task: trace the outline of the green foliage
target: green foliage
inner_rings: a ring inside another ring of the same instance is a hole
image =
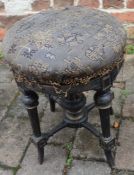
[[[66,150],[70,152],[72,150],[73,146],[74,145],[70,142],[71,143],[67,143],[65,146]]]
[[[123,89],[125,90],[121,90],[121,96],[126,98],[127,96],[131,94],[127,89]]]
[[[73,144],[71,143],[66,144],[65,146],[67,153],[66,166],[69,168],[71,168],[73,160],[73,157],[71,153],[73,146]]]
[[[129,45],[126,46],[126,53],[129,54],[134,54],[134,45],[129,44]]]
[[[68,168],[71,168],[73,160],[73,157],[70,153],[66,161],[66,164]]]
[[[3,54],[1,50],[0,52],[0,60],[4,59],[3,58]]]
[[[21,168],[19,164],[17,167],[13,167],[12,169],[13,171],[13,175],[16,175],[19,169]]]

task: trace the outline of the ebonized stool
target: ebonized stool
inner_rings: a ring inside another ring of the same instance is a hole
[[[77,128],[84,127],[93,134],[100,140],[100,145],[104,150],[108,163],[112,168],[114,165],[114,155],[115,139],[111,137],[110,130],[110,116],[113,112],[111,104],[114,97],[113,93],[110,89],[123,63],[123,53],[126,41],[126,34],[122,26],[115,18],[104,12],[97,10],[89,9],[82,7],[70,7],[60,10],[53,10],[43,11],[37,14],[25,18],[18,22],[8,31],[3,43],[3,48],[5,57],[13,72],[17,84],[20,90],[23,94],[22,100],[28,112],[33,132],[32,141],[37,147],[40,165],[42,164],[44,159],[44,147],[47,143],[48,139],[57,132],[66,127]],[[55,112],[55,103],[58,103],[64,110],[64,120],[57,126],[51,130],[45,133],[41,132],[37,109],[38,103],[38,96],[35,92],[43,92],[49,98],[51,111]],[[88,113],[95,107],[99,109],[102,132],[101,133],[88,122]],[[90,105],[86,105],[86,98],[82,92],[92,90],[96,91],[94,98],[94,102]]]

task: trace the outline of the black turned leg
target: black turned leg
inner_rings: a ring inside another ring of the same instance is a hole
[[[38,102],[38,96],[35,92],[31,91],[23,91],[23,96],[22,100],[26,108],[27,109],[31,124],[33,132],[33,136],[36,138],[42,137],[41,136],[41,132],[39,120],[38,114],[37,107],[39,103]],[[39,145],[38,143],[37,145],[38,155],[39,163],[42,164],[44,159],[44,147]]]
[[[103,147],[107,160],[111,168],[114,166],[114,157],[113,152],[112,150],[115,145],[115,143],[111,136],[110,129],[110,108],[106,108],[108,109],[99,109],[100,117],[102,131],[103,141],[101,142],[101,146]]]
[[[112,107],[111,106],[111,102],[114,97],[114,94],[109,90],[107,91],[97,92],[95,95],[95,101],[96,105],[99,109],[101,125],[102,133],[102,138],[100,139],[100,143],[102,147],[104,150],[107,160],[108,163],[111,168],[115,167],[114,166],[114,158],[113,149],[115,145],[115,139],[112,139],[110,131],[110,116]]]
[[[49,96],[50,108],[51,111],[54,112],[55,112],[55,102],[52,96],[50,94]]]

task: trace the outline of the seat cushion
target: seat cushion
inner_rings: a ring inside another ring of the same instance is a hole
[[[62,10],[53,10],[43,11],[37,14],[25,18],[18,22],[8,31],[3,43],[3,47],[5,58],[10,65],[14,73],[17,82],[25,84],[30,87],[47,85],[51,86],[55,86],[87,84],[91,79],[100,76],[102,76],[113,70],[123,59],[123,52],[126,41],[126,34],[121,24],[113,17],[107,13],[97,10],[90,9],[82,7],[70,7]]]

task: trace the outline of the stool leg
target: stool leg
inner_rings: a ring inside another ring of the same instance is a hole
[[[31,91],[24,91],[23,93],[24,95],[22,99],[23,102],[27,110],[31,124],[33,132],[33,136],[36,138],[42,137],[41,136],[41,132],[39,120],[37,108],[38,104],[38,96],[35,92]],[[44,159],[44,147],[39,145],[38,143],[37,145],[38,155],[39,163],[42,164]]]
[[[100,117],[102,131],[102,135],[105,143],[107,143],[107,146],[105,147],[103,147],[107,160],[111,168],[112,167],[114,166],[114,158],[113,153],[110,147],[112,145],[108,146],[108,142],[109,144],[112,140],[111,134],[110,131],[110,108],[106,108],[108,109],[99,109]]]
[[[54,112],[55,112],[55,102],[52,96],[50,94],[49,96],[50,108],[51,111]]]
[[[114,166],[114,160],[113,149],[115,145],[115,139],[112,139],[110,131],[110,116],[112,107],[110,106],[111,104],[111,102],[113,98],[113,94],[110,90],[106,92],[99,92],[95,94],[95,98],[96,104],[99,109],[100,118],[101,124],[102,134],[101,145],[104,150],[107,160],[108,163],[111,168],[115,167]]]

